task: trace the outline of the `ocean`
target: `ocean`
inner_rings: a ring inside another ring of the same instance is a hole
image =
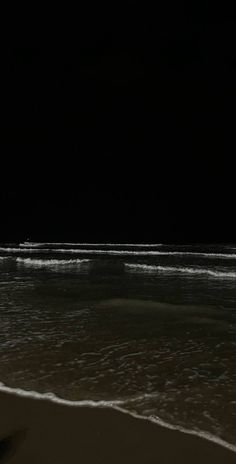
[[[0,389],[36,396],[43,395],[57,401],[64,401],[71,404],[109,405],[167,426],[195,433],[236,446],[236,244],[180,245],[172,244],[34,243],[27,242],[20,244],[0,244]]]

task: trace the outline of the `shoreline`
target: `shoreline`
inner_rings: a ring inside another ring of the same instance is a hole
[[[172,429],[142,418],[136,417],[118,407],[95,406],[96,402],[86,402],[81,402],[70,405],[52,395],[39,395],[32,398],[33,392],[25,392],[20,395],[19,390],[1,386],[0,391],[0,408],[1,412],[0,427],[0,463],[9,461],[13,464],[43,464],[56,463],[60,464],[78,462],[85,464],[99,463],[104,464],[108,463],[153,464],[158,462],[172,464],[202,463],[229,464],[236,462],[236,452],[212,441],[194,434]]]
[[[123,407],[126,401],[122,400],[70,400],[58,396],[52,392],[41,393],[36,391],[23,389],[15,387],[10,387],[1,382],[0,383],[0,393],[7,393],[22,398],[26,398],[36,400],[48,401],[57,404],[73,408],[87,407],[90,408],[106,408],[118,411],[137,419],[153,423],[161,427],[190,435],[196,436],[200,438],[214,443],[236,453],[236,446],[206,431],[198,431],[169,423],[156,416],[145,416],[131,411]]]

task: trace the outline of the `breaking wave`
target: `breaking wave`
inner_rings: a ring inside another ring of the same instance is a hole
[[[39,247],[46,244],[41,243],[33,242],[22,242],[24,243],[20,243],[19,246],[19,247],[23,248],[22,247],[24,248],[25,247],[29,248],[28,247],[30,248]]]
[[[226,272],[208,269],[202,268],[179,267],[171,266],[148,265],[144,264],[133,264],[125,263],[125,266],[130,269],[132,269],[136,271],[145,272],[178,273],[188,274],[203,275],[208,275],[213,277],[226,278],[236,278],[236,272]]]
[[[88,259],[79,259],[63,260],[49,259],[51,260],[40,259],[22,258],[18,257],[16,260],[17,262],[25,265],[41,267],[48,266],[62,266],[75,265],[79,265],[85,262],[91,261]]]
[[[109,255],[123,255],[130,256],[134,255],[141,256],[183,256],[215,258],[232,259],[236,259],[236,254],[220,253],[193,252],[169,251],[142,251],[120,250],[115,250],[87,249],[74,249],[58,248],[54,249],[46,248],[48,249],[36,248],[8,248],[0,247],[0,252],[14,252],[12,253],[21,252],[31,252],[29,253],[38,252],[63,253],[80,254],[86,254]]]
[[[46,252],[51,252],[55,251],[50,249],[32,248],[28,247],[24,248],[14,247],[0,247],[0,252],[15,253],[30,253],[41,252],[39,253]]]
[[[126,243],[95,243],[79,242],[75,243],[71,242],[43,242],[39,243],[35,242],[24,242],[19,244],[19,247],[34,248],[48,246],[89,246],[93,247],[95,246],[112,247],[110,246],[117,247],[133,247],[152,248],[159,247],[164,245],[160,243],[156,244]]]

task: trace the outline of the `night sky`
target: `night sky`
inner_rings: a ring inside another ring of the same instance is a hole
[[[36,44],[29,39],[23,46],[17,44],[2,48],[1,157],[1,217],[0,240],[8,242],[22,240],[47,240],[160,242],[198,242],[235,241],[235,173],[232,162],[235,152],[236,66],[235,36],[236,23],[230,15],[222,15],[221,11],[202,9],[191,11],[179,7],[153,12],[144,9],[134,2],[127,2],[126,8],[94,12],[67,28],[56,31],[53,39]]]

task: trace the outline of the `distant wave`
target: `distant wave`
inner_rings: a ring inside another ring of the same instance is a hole
[[[208,432],[190,429],[169,423],[156,416],[152,415],[151,416],[141,415],[127,409],[126,406],[127,401],[119,400],[78,400],[70,400],[61,398],[53,393],[40,393],[36,391],[26,390],[19,388],[10,387],[1,382],[0,383],[0,391],[20,397],[38,400],[48,401],[69,407],[108,408],[113,409],[138,419],[151,422],[165,428],[172,430],[176,430],[191,435],[200,437],[232,451],[236,453],[236,446]]]
[[[32,242],[22,242],[24,243],[20,243],[19,246],[19,247],[23,248],[22,247],[24,248],[25,247],[29,248],[28,247],[30,248],[39,247],[43,245],[42,243]]]
[[[160,243],[156,244],[128,243],[88,243],[82,242],[78,243],[62,242],[43,242],[39,243],[35,242],[24,242],[19,244],[19,247],[34,248],[34,247],[55,246],[94,246],[98,246],[111,247],[109,246],[118,247],[132,247],[153,248],[162,246],[164,245]]]
[[[214,271],[209,269],[201,268],[180,267],[170,266],[149,265],[141,264],[133,264],[125,263],[125,266],[128,268],[143,272],[147,272],[178,273],[188,274],[203,275],[208,275],[213,277],[224,278],[236,278],[236,272],[230,272]]]
[[[236,254],[216,253],[194,252],[183,252],[177,251],[173,252],[167,251],[142,251],[120,250],[108,250],[92,249],[94,250],[86,249],[60,249],[50,250],[46,250],[57,253],[86,254],[109,255],[114,255],[118,256],[123,255],[130,256],[134,255],[139,256],[183,256],[202,257],[217,258],[236,259]]]
[[[47,248],[48,249],[40,248],[8,248],[0,247],[0,252],[19,253],[23,252],[27,253],[33,253],[37,252],[39,253],[48,252],[52,253],[79,254],[94,254],[99,255],[130,256],[134,255],[135,256],[178,256],[189,257],[187,256],[196,257],[216,258],[223,259],[236,259],[236,254],[220,253],[194,252],[168,251],[142,251],[120,250],[115,250],[87,249],[75,249],[57,248],[53,249]]]
[[[75,265],[79,265],[85,262],[91,261],[88,259],[81,259],[61,260],[51,259],[47,260],[45,259],[41,259],[21,258],[19,257],[15,260],[18,262],[25,265],[36,266],[44,267],[45,266],[60,266]]]
[[[27,247],[29,248],[10,247],[0,247],[0,252],[13,253],[24,253],[22,252],[29,253],[33,253],[38,252],[38,253],[54,251],[50,249],[33,248]]]

